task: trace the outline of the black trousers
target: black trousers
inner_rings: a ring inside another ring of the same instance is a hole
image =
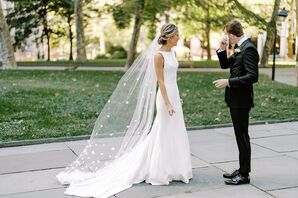
[[[235,134],[238,148],[239,152],[239,162],[240,166],[239,171],[243,176],[247,176],[248,174],[251,170],[251,149],[250,138],[248,132],[249,118],[249,114],[250,108],[230,108],[230,111],[234,129]]]

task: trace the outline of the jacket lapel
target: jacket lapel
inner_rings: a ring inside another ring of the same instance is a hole
[[[250,41],[250,39],[246,39],[241,45],[234,49],[234,53],[233,54],[235,58],[238,54],[240,54],[245,45]],[[235,52],[235,49],[239,49],[238,52]]]
[[[249,38],[247,39],[238,47],[240,50],[244,48],[243,47],[251,40]]]

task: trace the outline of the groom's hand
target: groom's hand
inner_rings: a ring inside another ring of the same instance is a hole
[[[221,38],[220,45],[220,49],[222,50],[226,50],[227,47],[229,43],[229,37],[226,35],[225,35]]]
[[[213,84],[214,84],[216,88],[226,88],[224,87],[228,86],[229,82],[228,83],[228,79],[219,79],[214,81],[213,80]]]

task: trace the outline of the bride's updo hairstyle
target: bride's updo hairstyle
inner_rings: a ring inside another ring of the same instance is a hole
[[[168,24],[163,25],[160,32],[160,37],[158,39],[158,44],[163,45],[165,45],[166,44],[168,39],[172,36],[176,34],[178,31],[178,27],[175,25],[170,23],[166,23]]]

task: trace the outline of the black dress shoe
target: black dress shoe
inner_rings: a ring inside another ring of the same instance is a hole
[[[245,177],[244,177],[240,174],[237,175],[233,178],[229,180],[227,180],[226,179],[225,184],[230,185],[234,185],[249,184],[250,182],[250,178],[249,176]]]
[[[235,176],[239,174],[239,170],[235,170],[231,173],[224,173],[223,176],[225,178],[231,179],[235,177]]]

